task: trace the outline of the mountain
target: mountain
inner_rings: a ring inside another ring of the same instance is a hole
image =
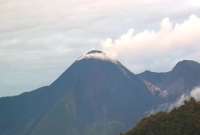
[[[104,52],[96,50],[92,50],[79,58],[59,77],[50,85],[38,89],[31,92],[27,92],[17,96],[0,98],[0,135],[53,135],[57,134],[62,135],[115,135],[120,133],[126,131],[133,126],[153,108],[155,108],[164,103],[172,102],[183,93],[191,91],[194,87],[198,86],[200,81],[200,64],[193,61],[183,61],[178,63],[172,71],[164,73],[145,72],[137,75],[131,72],[118,61],[107,56]]]
[[[171,71],[167,72],[159,73],[148,71],[138,74],[138,77],[141,78],[148,88],[150,92],[154,95],[157,95],[162,97],[168,99],[168,101],[172,101],[178,98],[183,94],[187,93],[191,93],[189,92],[196,87],[200,86],[200,64],[197,62],[189,60],[185,60],[178,62],[174,68]]]
[[[160,102],[160,97],[153,97],[144,83],[139,77],[131,72],[118,61],[110,58],[104,53],[98,50],[94,50],[89,52],[77,60],[57,79],[50,85],[18,96],[10,97],[5,97],[0,99],[0,135],[56,135],[54,134],[64,135],[68,134],[73,135],[88,135],[92,134],[101,135],[113,135],[120,132],[125,131],[133,125],[137,121],[144,116],[147,111]]]
[[[125,134],[123,135],[199,135],[200,133],[200,102],[195,101],[194,99],[190,99],[189,101],[186,101],[184,105],[171,111],[172,112],[160,112],[143,119],[137,126],[129,131]]]

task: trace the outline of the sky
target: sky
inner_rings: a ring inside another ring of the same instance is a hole
[[[81,55],[93,49],[99,49],[104,51],[109,55],[119,60],[129,69],[135,73],[139,73],[148,70],[161,72],[168,71],[179,61],[185,59],[191,59],[200,62],[200,0],[120,0],[116,1],[112,0],[24,0],[0,0],[0,79],[0,96],[5,96],[16,95],[23,92],[32,90],[36,88],[50,84],[76,60]]]

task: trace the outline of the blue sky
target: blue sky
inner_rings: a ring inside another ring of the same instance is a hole
[[[0,57],[0,96],[14,95],[40,87],[49,84],[54,80],[75,60],[82,54],[92,49],[100,49],[119,60],[133,72],[138,73],[145,70],[162,71],[168,71],[178,61],[184,59],[192,59],[200,62],[200,49],[199,45],[200,35],[200,0],[120,0],[116,1],[112,0],[44,0],[0,0]]]

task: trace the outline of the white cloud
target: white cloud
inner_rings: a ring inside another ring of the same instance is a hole
[[[153,70],[166,69],[159,66],[166,66],[164,63],[168,63],[168,61],[173,62],[182,59],[192,59],[199,60],[200,56],[200,44],[199,46],[200,40],[200,18],[195,15],[191,15],[190,17],[181,23],[175,23],[171,22],[169,18],[165,18],[161,21],[160,25],[160,29],[158,31],[152,30],[145,30],[142,32],[135,33],[133,29],[130,29],[127,33],[123,34],[120,38],[116,39],[109,38],[102,43],[102,48],[109,54],[114,57],[117,57],[123,60],[121,61],[126,61],[126,64],[131,63],[133,71],[142,71],[149,68]]]
[[[196,101],[200,101],[200,88],[199,87],[194,89],[191,91],[191,97],[193,97]]]

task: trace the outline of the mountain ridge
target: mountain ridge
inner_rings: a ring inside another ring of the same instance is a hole
[[[193,88],[200,86],[200,64],[197,62],[190,60],[185,60],[178,62],[170,71],[166,72],[151,72],[149,71],[138,74],[136,75],[142,79],[142,80],[147,82],[151,84],[152,85],[154,85],[163,91],[169,92],[167,93],[170,95],[174,95],[173,99],[174,98],[178,98],[181,95],[185,93],[189,93]]]

